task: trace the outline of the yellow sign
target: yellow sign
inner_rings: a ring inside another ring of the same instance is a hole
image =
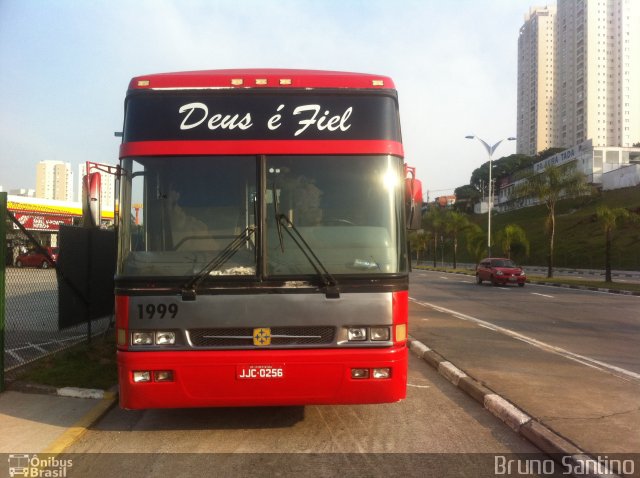
[[[256,346],[267,346],[271,344],[271,332],[270,328],[253,328],[253,344]]]

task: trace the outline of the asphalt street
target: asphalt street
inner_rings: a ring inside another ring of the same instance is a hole
[[[476,285],[472,277],[434,272],[413,272],[411,287],[411,335],[436,351],[458,367],[548,426],[590,452],[637,453],[640,449],[640,356],[637,352],[640,335],[639,297],[527,285],[523,288]]]

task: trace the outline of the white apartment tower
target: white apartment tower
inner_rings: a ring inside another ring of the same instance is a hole
[[[518,103],[517,134],[517,153],[533,156],[538,152],[552,147],[553,139],[553,104],[554,82],[554,21],[556,9],[553,5],[542,7],[532,7],[525,17],[525,22],[520,31],[518,41],[518,86],[517,99]]]
[[[594,147],[630,147],[640,141],[640,54],[640,0],[558,0],[553,22],[553,64],[551,108],[552,114],[544,127],[539,122],[533,130],[530,125],[534,120],[530,115],[536,114],[535,119],[540,120],[539,111],[548,109],[547,98],[539,96],[534,100],[523,95],[523,101],[518,103],[518,151],[527,154],[534,154],[549,146],[570,148],[591,138]],[[519,51],[518,71],[540,71],[550,63],[540,55],[528,55]],[[528,136],[527,129],[535,131],[535,140]],[[526,21],[521,30],[521,38],[528,25]],[[536,15],[540,33],[540,13]],[[520,76],[517,96],[520,101]],[[547,129],[552,134],[549,140]],[[532,9],[535,13],[541,9]]]
[[[73,201],[73,174],[70,163],[65,163],[60,161],[46,160],[38,163],[36,167],[36,197],[39,198],[66,201]]]

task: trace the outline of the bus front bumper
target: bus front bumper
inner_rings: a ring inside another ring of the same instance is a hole
[[[190,351],[117,351],[118,362],[120,407],[128,409],[249,406],[283,406],[288,405],[389,403],[404,399],[406,395],[408,349],[405,343],[391,348],[364,349]]]

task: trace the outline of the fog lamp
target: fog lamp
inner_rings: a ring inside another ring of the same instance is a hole
[[[175,344],[175,332],[171,331],[157,331],[155,335],[155,343],[158,345],[170,345]]]
[[[151,375],[150,371],[134,371],[133,374],[133,380],[135,383],[146,382],[150,382],[151,380]]]
[[[367,331],[365,327],[353,327],[348,329],[348,340],[351,341],[365,341],[367,338]]]
[[[390,341],[390,331],[389,327],[371,327],[370,331],[371,341]]]
[[[391,369],[389,368],[374,368],[372,372],[373,378],[376,379],[386,379],[390,378],[391,374]]]
[[[355,369],[351,369],[351,377],[354,379],[365,379],[369,378],[369,369],[363,368],[353,368]]]
[[[168,371],[155,371],[154,374],[154,381],[157,382],[169,382],[173,381],[173,371],[166,370]]]
[[[152,345],[154,342],[154,336],[153,332],[132,332],[132,338],[131,345]]]

